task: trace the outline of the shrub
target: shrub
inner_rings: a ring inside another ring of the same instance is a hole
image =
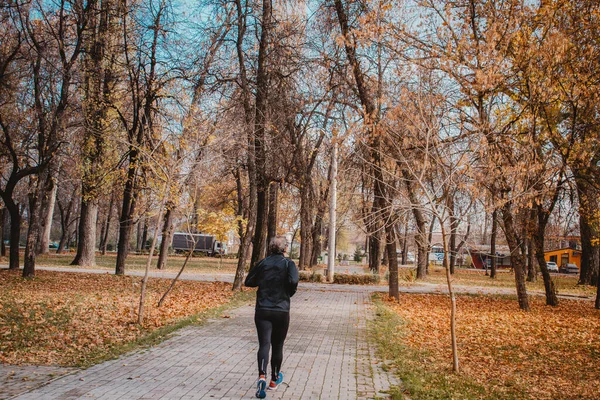
[[[308,271],[299,271],[299,279],[300,281],[311,282],[322,282],[324,281],[324,277],[322,274],[314,272]]]
[[[334,283],[343,284],[375,284],[380,282],[380,277],[376,274],[344,274],[334,273],[334,277],[333,279]]]
[[[353,260],[356,262],[361,262],[364,255],[364,254],[361,248],[357,247],[353,255]]]

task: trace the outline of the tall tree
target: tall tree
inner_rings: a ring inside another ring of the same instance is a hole
[[[76,255],[71,265],[95,265],[96,232],[99,198],[106,181],[107,171],[111,170],[108,147],[110,126],[109,115],[109,108],[112,101],[112,93],[116,78],[114,67],[116,59],[116,38],[118,31],[117,7],[114,0],[98,0],[94,5],[90,25],[85,38],[85,54],[83,64],[84,83],[83,87],[84,131],[82,147],[83,169],[80,212],[80,219]]]
[[[252,124],[254,118],[252,105],[250,84],[247,72],[246,61],[246,55],[244,49],[244,42],[248,26],[247,21],[249,17],[249,7],[247,3],[242,4],[242,0],[236,0],[237,20],[236,50],[239,74],[240,94],[244,120],[243,130],[246,134],[247,149],[246,150],[246,169],[248,177],[248,200],[246,228],[241,240],[237,267],[233,285],[233,290],[240,290],[243,283],[248,255],[249,250],[254,234],[256,223],[257,173],[256,171],[254,130]]]
[[[268,202],[269,180],[267,175],[266,134],[268,122],[269,76],[269,56],[274,20],[271,0],[262,0],[261,30],[259,43],[257,67],[256,88],[253,143],[256,166],[256,187],[257,193],[256,208],[256,230],[254,234],[251,261],[251,267],[264,257],[266,250],[266,245],[268,214]]]
[[[334,6],[343,40],[346,54],[360,102],[364,111],[363,117],[365,124],[367,145],[370,151],[370,162],[372,170],[374,203],[381,207],[381,210],[374,210],[375,213],[382,212],[381,216],[383,221],[386,235],[386,249],[389,259],[389,295],[398,299],[398,268],[394,228],[391,217],[391,199],[386,190],[381,151],[382,144],[378,127],[380,116],[378,101],[368,87],[366,75],[360,64],[357,54],[357,44],[356,39],[351,32],[346,10],[341,0],[334,0]]]
[[[39,3],[17,3],[9,9],[12,14],[12,28],[19,32],[16,37],[22,52],[23,60],[27,68],[27,75],[21,78],[29,80],[29,86],[33,89],[31,95],[23,97],[22,110],[27,112],[33,123],[29,125],[32,132],[25,135],[31,138],[15,147],[15,131],[14,120],[9,123],[2,118],[0,124],[3,128],[6,148],[12,159],[12,173],[2,194],[7,207],[16,220],[10,222],[15,230],[11,239],[11,251],[18,251],[18,240],[17,235],[20,223],[13,206],[15,201],[11,199],[17,183],[26,176],[36,176],[30,193],[28,219],[28,228],[23,275],[27,277],[34,276],[36,248],[40,235],[41,200],[50,189],[48,184],[53,182],[48,166],[59,148],[65,141],[67,114],[72,103],[74,79],[78,60],[82,50],[83,34],[87,27],[92,2],[74,0],[62,2],[54,7]],[[26,168],[21,168],[18,153],[22,151],[29,152],[28,157],[31,162]],[[18,252],[11,263],[12,268],[18,267]]]
[[[164,49],[169,46],[170,9],[167,0],[161,0],[158,4],[142,2],[133,4],[131,9],[120,14],[120,24],[123,28],[123,55],[126,73],[126,103],[112,104],[126,133],[128,149],[126,155],[127,161],[119,223],[119,234],[115,274],[122,275],[125,271],[125,262],[129,252],[131,233],[136,221],[138,202],[141,192],[144,169],[147,161],[147,155],[151,154],[160,142],[154,129],[154,124],[158,113],[163,90],[171,78],[172,68],[167,68],[165,58],[172,55]]]

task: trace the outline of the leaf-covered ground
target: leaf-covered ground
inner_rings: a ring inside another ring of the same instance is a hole
[[[232,295],[231,284],[179,281],[160,309],[156,307],[158,300],[170,284],[168,280],[150,279],[145,305],[146,317],[143,326],[136,325],[141,278],[108,274],[61,273],[38,270],[34,280],[22,279],[20,271],[1,270],[0,276],[0,362],[12,364],[61,365],[85,365],[100,353],[109,353],[111,349],[136,340],[154,331],[187,317],[227,303]]]
[[[387,300],[386,304],[402,321],[391,335],[389,348],[395,348],[397,353],[406,351],[404,355],[396,354],[392,357],[404,357],[402,370],[425,371],[433,379],[421,383],[421,393],[432,393],[435,385],[450,387],[438,399],[450,394],[454,398],[521,398],[544,399],[597,399],[600,385],[600,313],[590,301],[562,300],[558,308],[546,306],[543,298],[531,298],[532,311],[528,313],[520,311],[514,299],[480,296],[462,296],[457,299],[457,324],[458,346],[461,373],[457,376],[451,373],[452,366],[449,322],[450,312],[450,301],[448,296],[438,295],[411,295],[402,297],[399,303]],[[462,388],[467,380],[483,390],[477,395],[469,395],[461,389],[454,393],[452,388]],[[417,396],[413,398],[437,398],[427,395]]]

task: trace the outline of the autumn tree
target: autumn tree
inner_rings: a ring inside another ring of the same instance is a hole
[[[8,214],[6,220],[10,220],[10,236],[9,269],[19,269],[19,247],[21,223],[21,215],[18,203],[15,198],[15,191],[20,181],[30,175],[38,172],[39,166],[27,164],[27,134],[21,129],[23,113],[18,112],[20,99],[18,87],[25,82],[26,76],[24,46],[24,33],[19,29],[18,9],[4,4],[0,10],[0,32],[2,40],[2,46],[0,50],[0,94],[3,100],[0,106],[0,126],[2,130],[2,140],[0,144],[0,155],[2,176],[0,193]]]
[[[119,234],[115,274],[125,274],[125,263],[129,250],[131,234],[135,223],[137,208],[143,182],[144,166],[147,159],[160,142],[160,132],[154,130],[154,124],[160,109],[163,90],[172,77],[173,66],[167,66],[170,54],[167,50],[171,39],[169,28],[173,22],[169,2],[163,0],[157,4],[146,2],[132,4],[132,9],[120,14],[120,24],[123,28],[123,35],[120,39],[123,46],[122,58],[124,65],[125,83],[118,93],[113,94],[117,100],[110,105],[116,112],[125,135],[127,148],[126,157],[127,161],[119,223]]]
[[[11,74],[16,56],[20,55],[22,72],[21,81],[34,89],[26,96],[15,97],[4,106],[14,107],[10,123],[7,114],[3,114],[1,123],[4,133],[4,145],[13,165],[2,194],[11,215],[11,225],[14,231],[11,237],[11,251],[18,251],[18,231],[20,227],[20,217],[16,215],[12,195],[18,182],[26,177],[33,177],[29,201],[28,228],[23,276],[33,276],[35,272],[35,254],[40,235],[40,222],[42,199],[51,191],[54,180],[50,176],[49,164],[64,141],[68,131],[67,118],[72,100],[77,63],[83,48],[83,36],[89,21],[91,2],[79,1],[65,1],[53,7],[42,4],[17,2],[3,10],[3,16],[7,17],[8,41],[11,45],[3,61],[6,77],[18,78]],[[16,127],[15,113],[19,107],[34,123]],[[11,255],[13,268],[18,268],[18,253]],[[17,139],[16,134],[22,135]]]
[[[381,91],[372,91],[369,86],[369,81],[373,79],[377,88],[377,78],[381,78],[381,73],[374,79],[369,77],[361,65],[357,52],[358,42],[356,32],[352,30],[349,21],[347,8],[341,0],[335,0],[333,4],[339,27],[350,71],[354,80],[353,84],[362,108],[362,116],[365,126],[365,142],[369,150],[371,174],[373,181],[373,213],[382,219],[385,232],[386,247],[389,263],[389,295],[398,298],[398,269],[396,249],[396,239],[391,210],[392,196],[387,190],[384,169],[384,161],[382,157],[382,147],[381,134],[379,130],[379,124],[381,117]]]
[[[110,107],[113,100],[112,95],[117,77],[115,70],[118,31],[119,31],[117,2],[111,0],[100,0],[92,3],[90,22],[84,38],[85,52],[82,65],[84,79],[82,88],[83,96],[83,126],[84,132],[81,148],[82,165],[83,169],[79,228],[77,244],[77,251],[72,265],[95,265],[96,237],[96,230],[99,200],[103,189],[107,187],[107,180],[116,163],[111,156],[111,142],[110,133],[117,130],[110,112]]]

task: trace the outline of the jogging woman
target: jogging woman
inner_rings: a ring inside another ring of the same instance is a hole
[[[255,312],[255,323],[258,335],[259,347],[257,356],[259,377],[256,394],[256,398],[266,398],[266,382],[267,368],[270,348],[272,347],[271,366],[271,379],[268,388],[274,391],[283,380],[283,375],[280,370],[283,358],[283,346],[287,333],[289,324],[290,298],[296,293],[299,278],[297,268],[294,262],[284,256],[287,249],[287,239],[283,236],[275,236],[269,244],[269,256],[257,263],[250,271],[245,281],[245,285],[249,287],[258,287]]]

